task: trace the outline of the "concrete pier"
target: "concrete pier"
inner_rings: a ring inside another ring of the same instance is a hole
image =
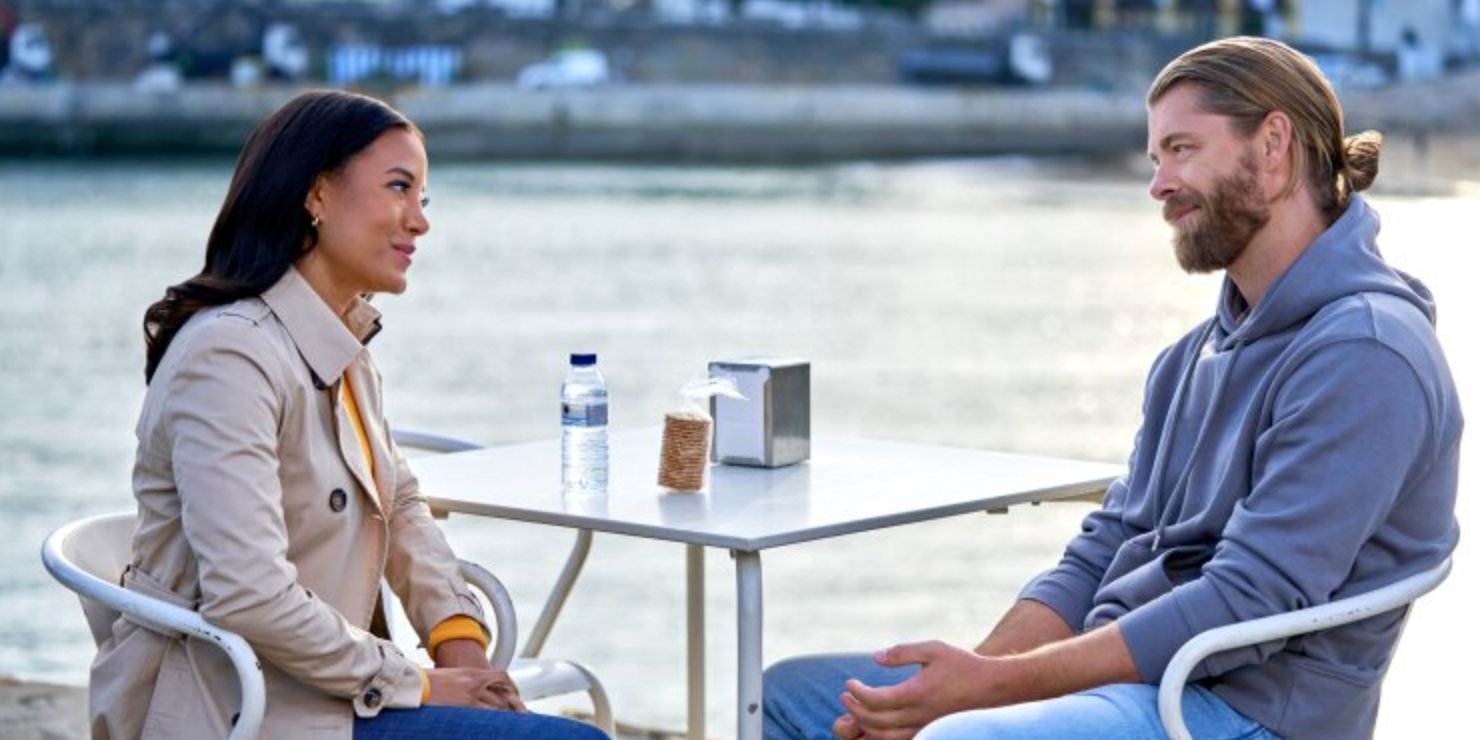
[[[1130,96],[1078,91],[960,91],[878,86],[849,87],[668,85],[617,86],[588,90],[527,92],[505,84],[417,90],[382,95],[425,129],[434,156],[480,158],[801,162],[852,158],[882,158],[1006,153],[1081,153],[1114,152],[1140,146],[1145,133],[1140,100]],[[86,155],[236,153],[253,125],[298,91],[293,89],[237,90],[222,86],[193,86],[171,93],[143,94],[123,85],[91,84],[7,89],[0,93],[0,154],[43,153]]]
[[[842,159],[1027,154],[1118,154],[1138,151],[1145,146],[1145,115],[1141,93],[1080,90],[958,89],[896,86],[618,85],[586,90],[526,91],[507,84],[479,84],[415,89],[380,94],[425,129],[434,158],[807,163]],[[242,90],[220,85],[192,85],[169,93],[142,93],[121,82],[0,88],[0,155],[155,155],[236,154],[252,127],[299,89],[270,87]],[[1480,131],[1480,71],[1421,85],[1343,92],[1348,131],[1374,127],[1393,135]]]

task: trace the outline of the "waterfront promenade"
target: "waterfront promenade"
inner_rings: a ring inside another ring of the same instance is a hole
[[[426,131],[433,157],[488,159],[745,162],[791,164],[837,160],[1023,154],[1112,155],[1139,151],[1144,145],[1144,109],[1140,93],[1070,89],[933,88],[890,85],[812,86],[790,85],[616,85],[584,90],[526,91],[507,84],[475,84],[433,89],[410,88],[378,93],[402,109]],[[139,155],[234,154],[253,124],[299,90],[286,87],[238,89],[222,85],[192,85],[173,92],[142,93],[121,82],[4,88],[0,93],[0,154]],[[1480,70],[1429,83],[1342,92],[1350,130],[1377,128],[1393,136],[1420,136],[1480,133]]]

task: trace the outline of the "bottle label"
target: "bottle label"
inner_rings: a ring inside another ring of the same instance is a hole
[[[566,426],[595,427],[603,427],[607,425],[608,419],[608,404],[585,404],[562,402],[562,424]]]

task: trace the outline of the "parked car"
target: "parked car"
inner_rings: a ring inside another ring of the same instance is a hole
[[[546,60],[527,66],[520,71],[516,81],[519,88],[532,90],[551,89],[587,88],[611,82],[610,66],[605,53],[594,49],[566,49],[555,52]]]
[[[1006,85],[1039,86],[1048,84],[1053,78],[1053,61],[1046,43],[1040,36],[1027,33],[1017,33],[1008,38],[973,48],[931,48],[908,51],[900,56],[897,65],[898,78],[907,83],[927,85]]]

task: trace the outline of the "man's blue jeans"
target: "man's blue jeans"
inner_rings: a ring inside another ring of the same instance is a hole
[[[353,740],[425,740],[429,738],[452,740],[493,739],[500,740],[606,740],[607,736],[597,728],[573,720],[528,712],[516,712],[452,706],[425,706],[414,709],[385,709],[373,718],[355,718]]]
[[[1102,740],[1139,740],[1164,737],[1157,709],[1157,687],[1146,684],[1118,684],[1044,701],[957,714],[937,721],[918,736],[916,740],[1041,740],[1079,738]],[[771,666],[764,675],[764,737],[768,740],[832,740],[832,722],[845,711],[839,698],[849,677],[871,686],[895,685],[917,672],[917,667],[887,668],[877,665],[867,653],[797,657]],[[1234,710],[1207,689],[1190,684],[1183,696],[1184,721],[1198,740],[1278,740],[1275,734]]]

